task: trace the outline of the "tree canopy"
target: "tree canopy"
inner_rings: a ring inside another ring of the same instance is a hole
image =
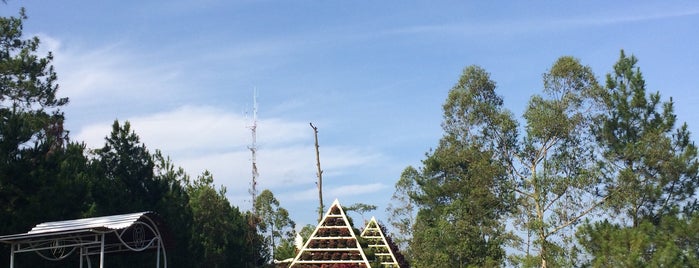
[[[467,66],[455,87],[450,90],[444,105],[443,135],[435,149],[429,151],[419,168],[407,167],[399,178],[389,211],[396,236],[413,264],[423,267],[434,267],[436,263],[448,263],[452,266],[488,266],[509,264],[526,267],[565,267],[583,264],[597,267],[632,266],[695,266],[699,257],[696,235],[691,234],[697,223],[697,149],[690,137],[687,124],[677,126],[672,99],[663,102],[659,93],[648,94],[636,58],[622,52],[613,73],[606,75],[606,85],[600,85],[593,71],[572,56],[560,57],[543,76],[542,95],[532,95],[521,119],[517,120],[503,105],[487,72],[478,66]]]

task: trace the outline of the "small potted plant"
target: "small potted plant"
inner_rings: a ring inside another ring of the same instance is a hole
[[[300,260],[312,260],[312,254],[309,252],[304,252],[301,256]]]

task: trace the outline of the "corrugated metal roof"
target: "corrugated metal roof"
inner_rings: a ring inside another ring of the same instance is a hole
[[[151,220],[154,212],[139,212],[135,213],[97,217],[72,220],[48,222],[39,224],[26,233],[0,236],[0,242],[10,243],[13,241],[32,238],[64,234],[89,233],[94,232],[101,232],[113,230],[125,229],[131,226],[145,216]]]
[[[140,212],[138,213],[124,214],[90,218],[78,219],[74,220],[58,221],[42,223],[37,225],[28,232],[28,234],[35,234],[61,232],[90,229],[109,230],[122,229],[127,228],[132,225],[141,218],[141,217],[150,212]]]

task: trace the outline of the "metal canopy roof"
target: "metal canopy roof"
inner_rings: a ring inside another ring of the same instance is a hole
[[[103,267],[104,254],[113,252],[134,251],[138,252],[153,249],[157,250],[157,255],[156,267],[160,267],[160,254],[162,250],[165,268],[167,264],[164,239],[169,239],[163,236],[165,231],[163,221],[153,212],[134,213],[72,220],[48,222],[39,224],[26,233],[0,236],[0,242],[11,244],[11,258],[10,267],[14,267],[14,254],[25,252],[33,252],[48,260],[58,261],[66,258],[76,251],[80,251],[80,268],[86,259],[89,268],[91,266],[90,255],[100,255],[100,267]]]

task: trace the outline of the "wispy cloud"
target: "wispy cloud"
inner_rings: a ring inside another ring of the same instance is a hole
[[[627,15],[618,16],[612,15],[578,19],[562,20],[566,23],[571,25],[588,26],[600,26],[616,24],[638,22],[657,20],[671,19],[699,15],[699,10],[693,9],[695,10],[683,10],[671,11],[656,13],[651,13]]]
[[[49,34],[39,33],[43,56],[50,51],[54,54],[54,66],[59,74],[60,96],[68,96],[71,100],[71,107],[98,107],[100,113],[113,113],[112,118],[118,117],[119,107],[137,106],[144,107],[153,111],[164,108],[168,109],[184,103],[190,103],[203,95],[236,90],[243,85],[249,90],[255,85],[253,81],[262,80],[259,75],[287,63],[288,55],[293,55],[296,50],[303,46],[304,41],[295,38],[283,39],[261,39],[240,41],[232,40],[196,40],[163,46],[157,50],[141,48],[132,42],[120,41],[109,44],[94,46],[80,45],[73,41],[68,43]],[[192,54],[182,54],[182,51],[198,51]],[[202,39],[215,38],[221,36],[202,37]]]
[[[39,34],[46,50],[54,52],[54,64],[59,75],[60,94],[71,97],[74,103],[86,103],[93,102],[97,98],[105,102],[126,99],[138,100],[135,96],[145,99],[168,96],[164,93],[171,93],[180,89],[181,69],[176,66],[165,64],[152,55],[142,54],[135,52],[128,52],[126,45],[117,43],[97,48],[89,48],[65,47],[61,41],[45,34]]]
[[[345,197],[363,194],[370,194],[378,192],[383,190],[388,187],[381,183],[372,183],[370,184],[361,184],[345,185],[334,188],[329,189],[327,196]]]
[[[177,165],[183,166],[192,176],[197,176],[206,169],[212,172],[217,183],[228,187],[231,195],[236,195],[248,190],[251,173],[251,155],[248,147],[251,141],[251,132],[247,127],[251,122],[240,115],[220,109],[204,106],[185,106],[169,111],[123,119],[129,121],[133,129],[150,150],[161,149],[165,155],[170,155]],[[259,188],[277,188],[291,185],[312,184],[315,179],[315,155],[312,136],[307,123],[287,121],[280,118],[260,120],[258,127],[258,138],[257,165],[260,173]],[[351,148],[343,146],[323,146],[322,151],[322,165],[325,176],[339,176],[351,172],[358,167],[375,165],[382,158],[380,154],[366,148]],[[79,140],[84,141],[90,148],[98,148],[104,145],[104,139],[111,131],[111,122],[102,122],[85,126],[74,136]],[[354,188],[348,188],[338,192],[351,193]]]
[[[374,32],[375,36],[392,35],[416,35],[427,34],[468,36],[479,35],[524,34],[528,33],[586,27],[592,27],[657,20],[671,19],[683,17],[699,15],[699,10],[680,10],[657,12],[643,12],[631,15],[615,13],[562,18],[550,17],[538,18],[515,19],[485,22],[466,22],[426,24],[420,25],[412,25]]]
[[[381,183],[369,183],[367,184],[348,184],[335,187],[331,187],[325,188],[323,193],[324,197],[331,201],[337,198],[342,200],[345,199],[349,199],[354,196],[372,194],[383,191],[389,186]],[[278,198],[293,202],[298,201],[304,201],[313,200],[318,198],[318,191],[315,187],[296,192],[280,194]]]
[[[165,59],[172,47],[166,47],[155,54],[146,54],[124,42],[89,48],[66,45],[62,40],[41,33],[42,48],[53,53],[61,87],[60,95],[72,98],[66,114],[73,126],[71,136],[73,140],[85,142],[89,148],[101,148],[110,132],[113,120],[128,121],[150,151],[158,149],[173,159],[175,165],[181,166],[194,178],[206,170],[213,173],[216,185],[227,187],[230,203],[245,207],[249,202],[248,192],[251,175],[250,132],[251,118],[240,110],[240,103],[224,106],[219,103],[205,104],[189,101],[169,101],[177,98],[186,100],[206,90],[219,90],[205,88],[209,80],[221,82],[219,75],[224,72],[227,80],[237,80],[260,70],[284,64],[284,58],[310,42],[323,42],[320,36],[310,40],[299,37],[290,37],[286,40],[248,41],[217,49],[202,50],[199,55],[186,55],[175,60]],[[309,200],[317,196],[309,191],[296,192],[298,188],[313,184],[316,178],[314,139],[307,121],[294,121],[283,117],[287,111],[301,109],[305,106],[302,100],[281,100],[278,105],[270,104],[267,111],[282,117],[259,118],[257,125],[257,164],[259,172],[258,189],[273,189],[275,193],[289,200]],[[338,144],[321,146],[322,167],[326,177],[336,178],[355,173],[360,167],[377,166],[384,157],[378,152],[366,147]],[[338,181],[328,186],[327,194],[334,197],[351,196],[374,191],[386,187],[378,183],[359,185],[357,181]],[[260,59],[271,59],[258,67],[253,64]],[[197,45],[193,43],[174,45],[179,47]],[[141,103],[135,108],[131,108],[134,103]],[[74,118],[81,121],[76,125]]]

